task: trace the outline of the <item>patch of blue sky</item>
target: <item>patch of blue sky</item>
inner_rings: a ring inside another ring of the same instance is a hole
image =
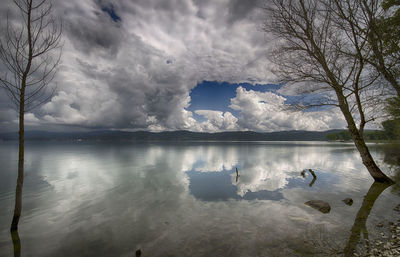
[[[107,13],[111,18],[114,22],[118,22],[121,21],[121,17],[115,12],[114,5],[112,4],[107,4],[109,5],[105,5],[101,7],[101,9],[102,11]]]
[[[326,105],[318,105],[323,97],[323,95],[319,94],[306,94],[302,95],[290,96],[284,95],[280,95],[286,98],[285,104],[292,105],[303,105],[308,106],[307,108],[303,109],[303,112],[312,112],[319,111],[328,110],[332,108],[332,106]]]
[[[191,103],[188,110],[193,112],[193,115],[196,120],[201,122],[205,120],[205,118],[195,113],[196,110],[211,110],[225,112],[230,111],[236,118],[240,115],[239,111],[231,109],[229,106],[232,98],[236,97],[236,89],[240,86],[247,90],[251,90],[259,92],[271,92],[286,98],[285,104],[297,104],[303,101],[315,99],[319,95],[312,94],[305,96],[291,96],[279,94],[278,91],[284,84],[266,84],[234,83],[211,81],[203,81],[190,91]],[[313,111],[320,110],[319,106],[318,108],[313,108],[306,111]]]
[[[200,110],[216,110],[225,112],[228,111],[232,112],[233,110],[229,108],[231,98],[234,98],[236,95],[236,89],[240,86],[248,90],[252,90],[260,92],[275,92],[281,88],[281,85],[269,84],[261,85],[263,84],[252,84],[246,83],[234,84],[226,82],[206,81],[201,82],[190,92],[191,100],[191,106],[187,109],[191,111]]]

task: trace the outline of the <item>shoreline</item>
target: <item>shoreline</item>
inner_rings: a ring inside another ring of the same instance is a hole
[[[395,222],[388,222],[385,226],[383,222],[376,224],[377,228],[383,228],[383,231],[380,232],[378,238],[373,240],[363,239],[365,244],[364,243],[361,247],[357,247],[356,251],[353,254],[353,256],[365,257],[376,256],[382,256],[389,257],[400,256],[400,204],[398,204],[393,210],[398,213],[399,219]]]

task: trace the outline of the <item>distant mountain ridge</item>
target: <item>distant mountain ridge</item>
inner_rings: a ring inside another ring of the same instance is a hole
[[[58,132],[36,131],[25,131],[25,140],[41,140],[64,141],[74,141],[78,140],[91,141],[327,141],[327,134],[337,133],[345,130],[311,131],[289,131],[269,132],[265,133],[249,131],[218,132],[214,133],[184,131],[174,131],[156,132],[140,131],[132,132],[120,131],[102,130],[104,131],[80,132]],[[18,140],[18,133],[13,132],[11,133],[0,133],[0,140]]]

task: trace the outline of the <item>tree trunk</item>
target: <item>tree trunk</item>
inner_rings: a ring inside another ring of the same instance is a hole
[[[22,76],[19,94],[19,148],[18,169],[18,173],[16,189],[14,214],[12,221],[10,231],[14,231],[18,230],[18,225],[21,214],[22,208],[22,190],[24,178],[24,124],[25,102],[26,84],[29,73],[31,68],[33,57],[33,52],[31,24],[32,0],[29,0],[27,8],[27,20],[26,22],[28,37],[27,36],[29,50],[27,64]]]
[[[368,148],[365,143],[364,139],[359,135],[359,133],[354,132],[350,132],[353,138],[353,140],[360,154],[362,161],[364,165],[367,169],[372,177],[373,177],[375,181],[383,183],[394,184],[394,181],[384,174],[376,164],[370,153]]]
[[[342,93],[338,91],[336,91],[337,96],[339,101],[339,105],[348,125],[348,129],[357,149],[359,152],[363,163],[374,180],[378,182],[390,184],[394,184],[395,182],[383,173],[380,169],[376,164],[372,156],[371,155],[363,137],[359,130],[358,130],[352,115],[349,110],[348,105]]]
[[[12,221],[10,231],[14,231],[18,230],[18,225],[21,214],[22,208],[22,190],[24,178],[24,102],[22,98],[21,97],[22,103],[21,105],[20,103],[19,124],[19,147],[18,170],[18,174],[16,187],[15,204],[14,213]]]

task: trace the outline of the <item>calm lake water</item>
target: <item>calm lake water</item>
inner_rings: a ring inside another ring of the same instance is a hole
[[[346,247],[354,247],[366,231],[372,239],[385,229],[375,226],[380,222],[396,221],[400,214],[392,209],[400,203],[398,184],[388,188],[376,186],[361,162],[359,155],[352,144],[319,142],[285,142],[161,143],[137,144],[130,143],[46,142],[28,142],[26,146],[25,179],[23,195],[23,210],[19,231],[22,247],[21,256],[135,256],[136,249],[141,249],[143,256],[289,256],[332,255],[341,251]],[[12,214],[16,179],[17,147],[16,142],[0,142],[0,256],[13,256],[13,246],[9,230]],[[372,145],[371,150],[379,164],[390,176],[397,178],[400,156],[398,149],[388,146]],[[331,212],[324,214],[303,203],[314,198],[330,202]],[[349,196],[355,201],[350,207],[341,201]],[[308,172],[301,174],[304,169],[314,169],[316,179]]]

